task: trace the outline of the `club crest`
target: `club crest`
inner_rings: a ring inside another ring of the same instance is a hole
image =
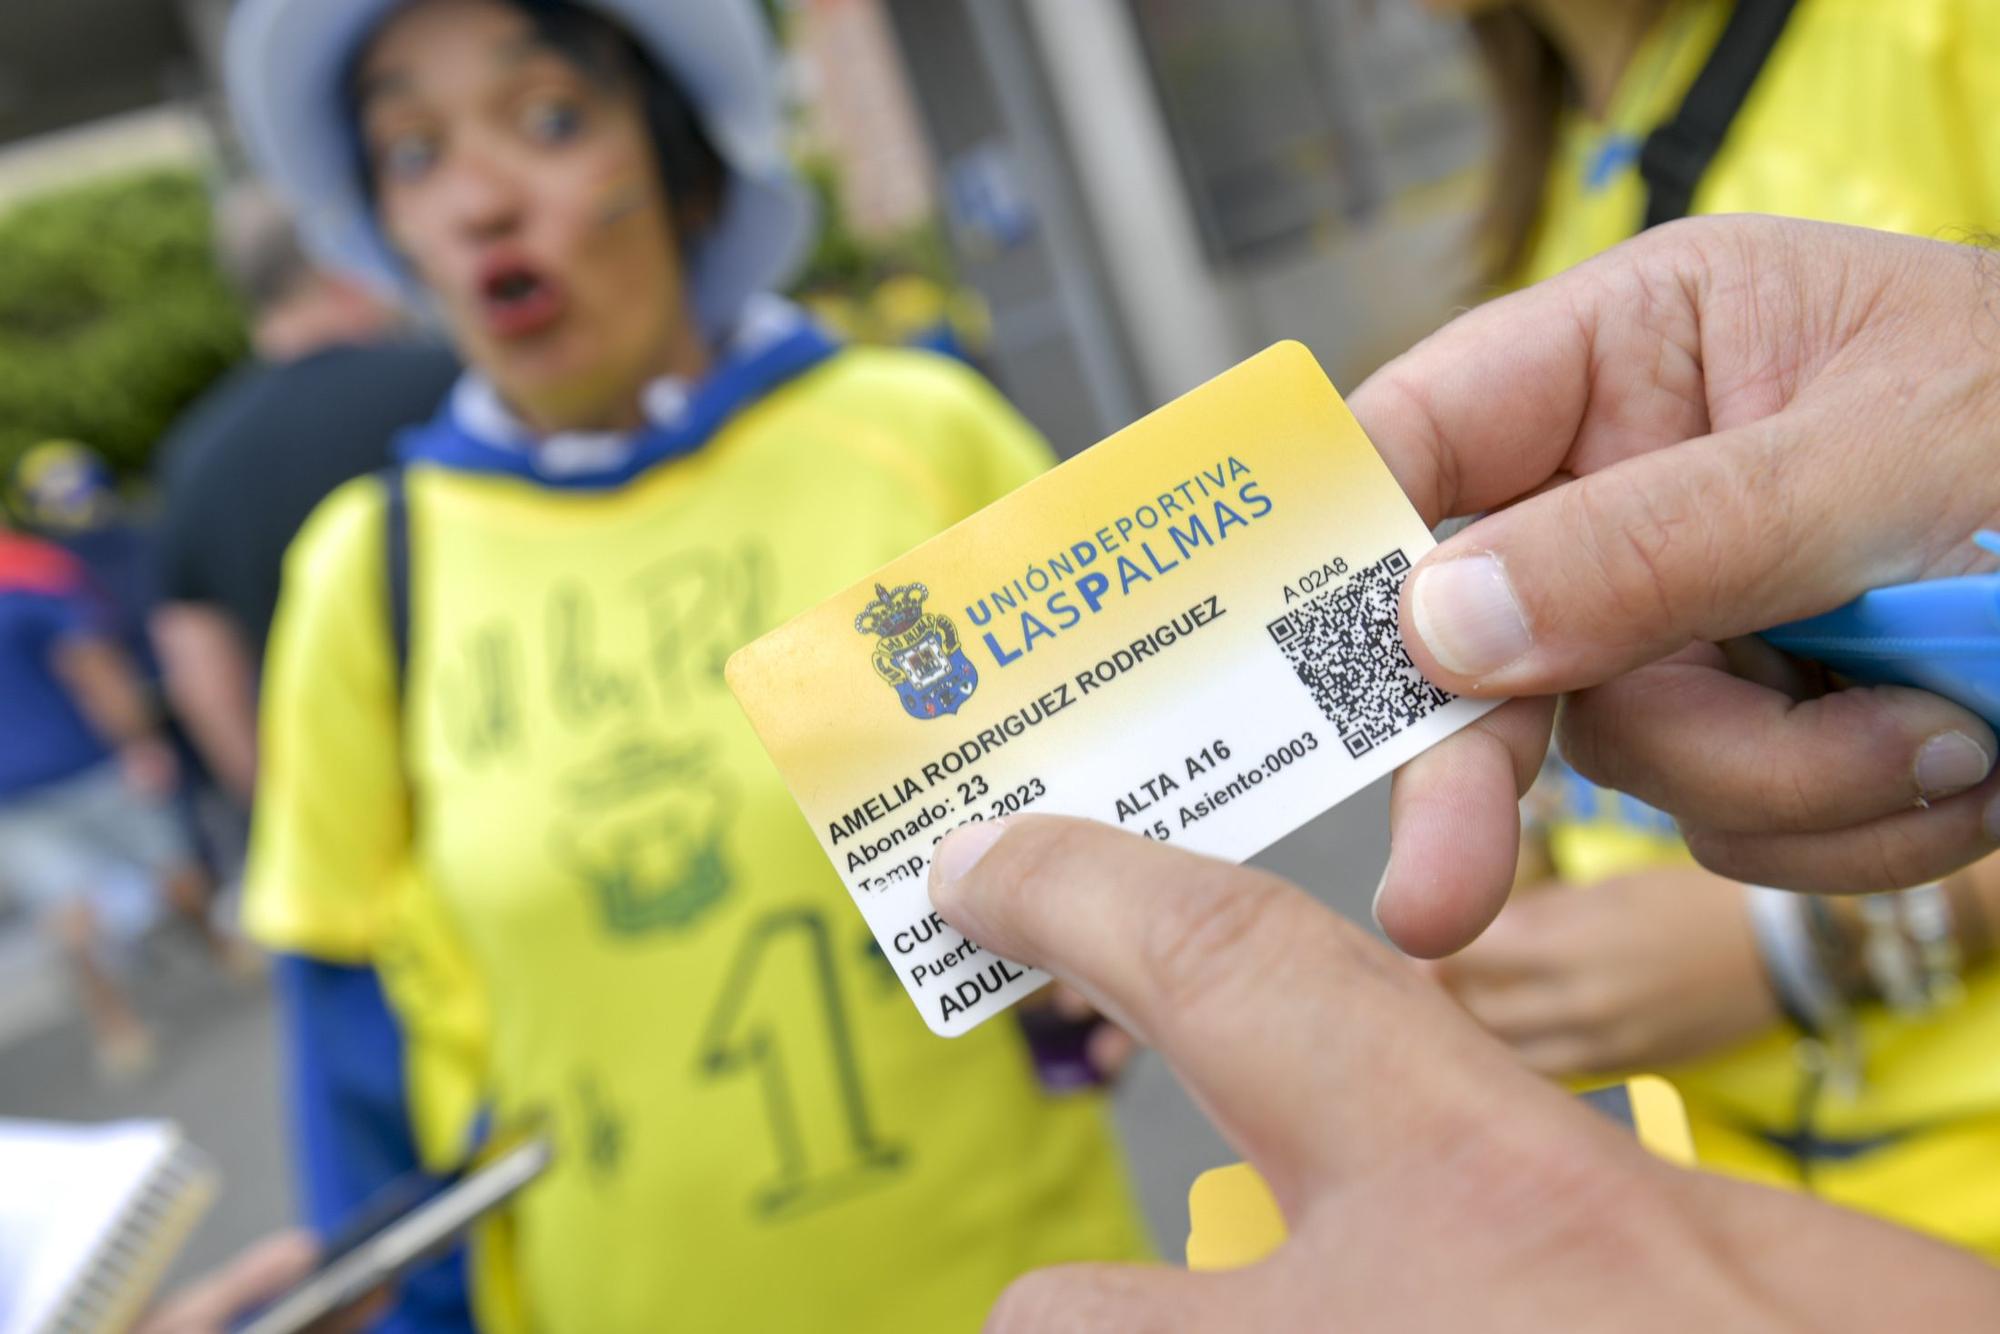
[[[922,610],[929,591],[922,584],[914,583],[889,589],[877,583],[874,598],[855,619],[856,632],[878,639],[871,658],[878,675],[896,690],[905,710],[916,719],[930,719],[952,714],[974,693],[978,683],[977,670],[962,650],[956,627],[947,616]]]

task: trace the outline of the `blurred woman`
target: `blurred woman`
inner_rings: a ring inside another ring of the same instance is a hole
[[[1696,868],[1666,818],[1552,763],[1529,801],[1522,889],[1488,935],[1437,971],[1464,1004],[1534,1065],[1560,1077],[1665,1068],[1687,1097],[1701,1159],[1711,1167],[1814,1191],[2000,1256],[2000,1064],[2000,976],[1989,923],[2000,920],[2000,863],[1988,862],[1942,884],[1835,904],[1732,884]],[[2000,126],[1991,113],[2000,85],[2000,7],[1981,0],[1528,0],[1515,4],[1428,0],[1434,9],[1469,13],[1500,98],[1502,149],[1484,235],[1493,280],[1521,286],[1566,268],[1650,225],[1692,212],[1763,211],[1950,238],[1988,234],[2000,221]],[[1913,793],[1949,794],[1984,775],[1993,738],[1940,737],[1913,777]],[[1813,686],[1812,676],[1769,656],[1759,667]]]
[[[270,653],[248,910],[255,932],[283,953],[308,1184],[338,1205],[357,1195],[359,1147],[328,1107],[372,1070],[356,1034],[399,1042],[419,1148],[433,1166],[460,1158],[478,1125],[546,1129],[558,1162],[474,1248],[476,1311],[488,1328],[606,1329],[969,1329],[1013,1275],[1050,1261],[1134,1256],[1142,1244],[1099,1098],[1045,1096],[1017,1028],[1000,1023],[948,1044],[926,1033],[723,684],[729,652],[1025,480],[1050,461],[1046,448],[988,386],[943,359],[895,350],[841,350],[766,289],[787,270],[808,223],[782,154],[770,54],[751,0],[247,0],[231,19],[231,90],[251,147],[328,259],[406,291],[444,323],[470,370],[432,424],[407,437],[398,475],[354,483],[325,502],[293,547]],[[386,991],[394,1023],[367,1018]]]

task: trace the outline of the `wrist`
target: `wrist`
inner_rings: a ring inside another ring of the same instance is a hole
[[[1820,925],[1822,961],[1829,976],[1850,1004],[1876,1003],[1903,1014],[1921,1014],[1955,1002],[1962,993],[1962,975],[1966,960],[1964,937],[1971,920],[1959,901],[1943,884],[1931,883],[1906,889],[1839,899],[1814,899],[1807,911]]]
[[[1852,1028],[1852,999],[1837,973],[1836,950],[1831,948],[1823,925],[1816,920],[1808,896],[1755,885],[1745,887],[1746,902],[1760,958],[1779,1009],[1792,1024],[1810,1036],[1825,1038]]]

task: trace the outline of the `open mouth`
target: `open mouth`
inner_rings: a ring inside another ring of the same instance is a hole
[[[479,288],[482,310],[489,329],[502,338],[526,337],[544,331],[561,317],[564,302],[558,284],[526,261],[506,259],[487,264],[481,274]]]

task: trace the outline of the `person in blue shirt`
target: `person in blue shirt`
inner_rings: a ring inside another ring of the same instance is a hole
[[[199,934],[211,955],[228,972],[242,977],[257,971],[248,950],[214,920],[213,906],[218,882],[240,862],[242,834],[203,816],[215,813],[214,782],[163,693],[163,670],[148,626],[160,599],[161,548],[151,515],[122,498],[109,462],[87,444],[54,438],[28,449],[15,466],[11,500],[33,535],[61,549],[79,563],[99,608],[100,626],[130,663],[174,759],[174,778],[168,797],[170,812],[194,858],[195,873],[174,877],[166,886],[174,912]]]
[[[176,780],[177,765],[129,657],[118,646],[79,561],[51,544],[20,536],[0,525],[0,736],[8,741],[0,750],[0,887],[56,937],[74,970],[102,1074],[115,1081],[137,1077],[153,1064],[152,1038],[110,966],[109,945],[134,940],[154,923],[161,892],[175,902],[197,893],[201,873],[165,802]]]

